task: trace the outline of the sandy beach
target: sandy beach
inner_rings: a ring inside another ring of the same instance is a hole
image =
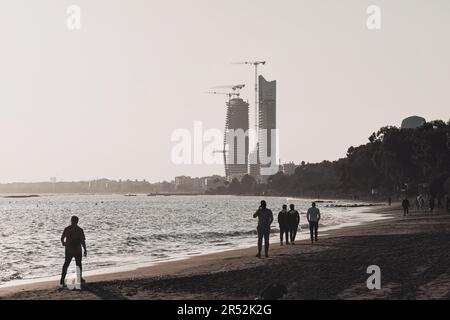
[[[425,212],[412,212],[410,216],[404,218],[398,206],[373,208],[372,212],[392,215],[392,219],[383,220],[327,232],[326,236],[320,237],[319,242],[312,245],[309,241],[298,242],[296,246],[281,246],[277,243],[272,244],[268,260],[255,258],[256,248],[230,251],[195,257],[181,261],[168,262],[132,271],[88,277],[83,291],[58,290],[57,282],[46,282],[0,289],[0,299],[201,299],[255,299],[266,286],[274,282],[283,283],[289,291],[283,299],[450,299],[450,214],[442,212],[432,214]],[[369,276],[365,271],[369,265],[378,265],[381,269],[381,290],[367,290],[366,281]]]

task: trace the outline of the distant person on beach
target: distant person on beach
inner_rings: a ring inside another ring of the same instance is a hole
[[[402,202],[402,204],[404,215],[405,216],[409,214],[409,209],[410,203],[408,198],[406,197]]]
[[[73,258],[75,258],[76,266],[80,268],[80,276],[83,282],[83,278],[81,277],[82,265],[82,247],[84,250],[84,256],[87,257],[87,251],[86,247],[84,231],[78,225],[79,218],[76,216],[71,216],[71,225],[65,228],[61,237],[61,242],[65,249],[65,261],[63,266],[61,278],[60,285],[64,287],[65,285],[65,279],[67,272],[69,266]]]
[[[390,196],[388,199],[388,204],[390,207],[392,203],[392,199]]]
[[[288,213],[288,220],[289,230],[291,245],[295,245],[295,242],[296,236],[300,221],[300,217],[299,213],[295,208],[294,204],[290,204],[290,210]]]
[[[284,204],[282,207],[282,211],[279,212],[278,216],[278,220],[280,232],[280,245],[283,246],[283,239],[285,236],[286,244],[287,246],[289,243],[289,229],[287,205]]]
[[[433,213],[435,206],[435,199],[432,195],[429,200],[429,204],[430,212]]]
[[[414,202],[414,207],[416,211],[419,211],[420,207],[420,203],[417,197],[416,199],[415,197]]]
[[[318,239],[318,230],[319,222],[321,218],[320,210],[316,207],[316,203],[314,202],[313,201],[312,206],[312,207],[308,209],[307,214],[307,219],[309,224],[310,230],[311,243],[315,242],[314,241],[314,239],[317,243]]]
[[[254,213],[253,217],[258,219],[257,234],[258,232],[258,253],[255,257],[261,258],[262,242],[264,237],[265,251],[265,256],[268,257],[269,245],[270,231],[271,225],[273,221],[273,215],[272,211],[267,208],[266,201],[262,200],[259,209]]]

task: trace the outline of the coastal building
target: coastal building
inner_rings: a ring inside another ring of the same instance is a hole
[[[422,117],[416,116],[413,116],[406,118],[402,121],[401,128],[402,129],[414,129],[422,125],[427,121]]]
[[[175,188],[177,191],[190,192],[197,192],[204,191],[205,189],[205,179],[203,178],[194,178],[187,176],[179,176],[174,179]]]
[[[192,183],[192,178],[188,176],[178,176],[177,178],[176,176],[174,182],[176,187],[184,186],[193,184]]]
[[[294,162],[290,162],[288,163],[284,163],[283,166],[283,173],[287,175],[294,175],[296,170],[297,166]]]
[[[204,187],[206,191],[209,191],[217,189],[223,187],[225,187],[226,183],[226,179],[224,177],[216,175],[215,175],[213,176],[212,176],[204,178]]]
[[[261,178],[260,173],[260,166],[259,159],[258,144],[255,149],[250,152],[249,157],[249,175],[250,175],[259,183]]]
[[[249,136],[248,138],[249,122],[249,104],[238,96],[231,99],[227,102],[227,111],[225,131],[224,146],[225,154],[224,158],[225,166],[225,172],[227,180],[231,181],[235,178],[240,179],[248,173]]]

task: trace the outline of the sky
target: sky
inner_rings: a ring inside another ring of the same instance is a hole
[[[52,177],[66,181],[106,178],[115,179],[146,179],[152,182],[171,179],[178,175],[204,176],[225,173],[221,165],[176,165],[170,156],[174,145],[170,135],[178,128],[193,131],[194,121],[201,121],[204,129],[224,129],[225,97],[205,94],[213,86],[246,83],[241,97],[250,101],[252,110],[254,75],[250,66],[230,64],[237,61],[266,60],[268,64],[260,70],[267,80],[277,80],[277,125],[280,130],[280,157],[282,162],[316,162],[344,157],[348,147],[365,143],[372,132],[385,125],[399,126],[403,118],[418,114],[429,120],[450,118],[450,2],[446,0],[372,0],[276,0],[70,0],[0,0],[0,138],[0,182],[25,181],[47,181]],[[366,10],[372,4],[381,8],[381,30],[368,30],[366,23],[368,16]],[[74,4],[81,9],[81,30],[69,30],[67,7]]]

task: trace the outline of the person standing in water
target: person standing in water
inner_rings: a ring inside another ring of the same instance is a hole
[[[299,213],[295,208],[294,204],[290,204],[290,210],[288,213],[288,217],[289,229],[291,245],[295,245],[295,241],[298,228],[298,227],[300,223],[300,217]]]
[[[257,233],[258,235],[258,254],[255,256],[261,259],[262,243],[264,237],[265,251],[265,257],[268,257],[269,245],[269,241],[271,225],[273,221],[273,215],[272,211],[267,208],[266,201],[262,200],[259,209],[254,213],[253,217],[258,219]]]
[[[285,236],[286,244],[287,246],[289,243],[289,229],[288,218],[287,205],[284,204],[282,207],[282,211],[279,212],[278,216],[278,220],[280,232],[280,245],[283,246],[283,239]]]
[[[312,202],[312,207],[308,209],[307,214],[307,219],[309,224],[310,230],[311,243],[315,242],[314,241],[314,239],[317,243],[318,239],[318,230],[319,222],[321,218],[320,211],[316,206],[316,202]]]
[[[71,216],[71,225],[65,228],[61,237],[61,242],[65,249],[65,261],[62,269],[62,273],[60,283],[61,286],[65,287],[65,279],[67,272],[69,266],[73,258],[75,258],[76,264],[80,271],[80,277],[84,283],[84,281],[81,275],[82,269],[82,247],[84,250],[84,257],[88,256],[86,247],[84,231],[78,225],[79,218],[76,216]]]

